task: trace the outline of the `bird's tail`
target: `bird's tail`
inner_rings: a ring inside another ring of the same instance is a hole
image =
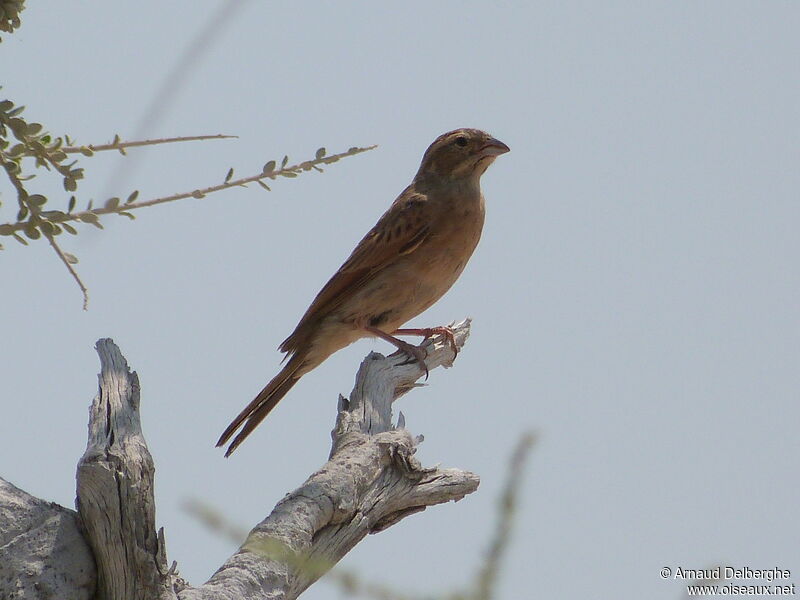
[[[300,355],[294,355],[286,365],[259,393],[251,403],[247,405],[225,430],[216,444],[217,447],[223,446],[244,423],[242,428],[227,448],[224,456],[229,457],[233,452],[261,422],[297,382],[304,373],[300,371],[306,357]]]

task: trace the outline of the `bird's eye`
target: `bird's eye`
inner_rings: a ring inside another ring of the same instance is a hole
[[[455,144],[461,147],[463,147],[467,146],[468,142],[467,138],[463,136],[458,136],[455,140]]]

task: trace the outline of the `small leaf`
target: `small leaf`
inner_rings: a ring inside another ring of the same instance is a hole
[[[129,204],[132,203],[138,198],[139,192],[138,190],[134,190],[128,197],[125,202],[125,204]]]
[[[281,169],[285,168],[288,163],[288,155],[285,155],[282,161],[281,165]]]
[[[282,176],[290,178],[296,178],[297,176],[297,174],[291,171],[286,171],[281,173]]]
[[[86,212],[78,214],[77,217],[80,221],[87,223],[98,223],[99,219],[98,215],[92,212]]]
[[[315,155],[317,160],[324,158],[326,154],[326,147],[322,147],[317,150]]]
[[[1,225],[0,226],[0,235],[13,235],[14,231],[13,225],[9,224],[3,224]]]
[[[129,212],[125,211],[121,211],[117,213],[117,214],[128,217],[129,218],[132,220],[135,220],[135,215]]]
[[[91,149],[86,146],[82,146],[81,148],[80,146],[80,153],[85,156],[90,157],[94,155],[94,153]]]
[[[76,204],[76,198],[73,194],[73,196],[71,196],[68,205],[68,211],[66,212],[70,213],[74,208]]]
[[[276,165],[276,161],[273,160],[269,160],[264,166],[262,170],[262,173],[266,175],[272,173],[275,169]]]
[[[29,123],[27,127],[27,134],[31,136],[34,136],[38,134],[42,129],[42,125],[34,122],[35,123]]]
[[[24,234],[30,239],[40,239],[41,235],[40,231],[34,226],[29,226],[24,230]]]
[[[78,264],[79,260],[76,256],[72,254],[67,252],[63,252],[64,257],[66,261],[70,264]]]
[[[47,201],[46,197],[40,194],[33,194],[28,197],[28,202],[35,206],[40,207],[44,205]]]
[[[105,202],[104,206],[106,209],[113,210],[117,208],[119,204],[120,200],[118,197],[112,197]]]
[[[204,197],[205,195],[202,191],[198,190],[194,190],[191,194],[193,198],[200,199]]]
[[[76,191],[77,187],[77,182],[71,177],[68,176],[64,178],[63,183],[65,190],[71,192]]]
[[[271,191],[271,188],[262,181],[261,180],[257,180],[257,183],[264,189],[268,191]]]
[[[40,216],[44,219],[52,221],[55,220],[59,220],[67,218],[68,216],[67,214],[59,210],[48,210],[46,211],[41,211]]]
[[[234,174],[234,169],[232,168],[230,168],[225,178],[224,182],[227,183],[231,180]]]
[[[12,234],[15,240],[16,240],[22,244],[27,246],[29,244],[28,243],[24,238],[20,236],[16,233],[15,233],[13,234]]]
[[[68,223],[65,222],[60,225],[67,231],[67,232],[73,235],[77,235],[77,231],[73,226]]]
[[[26,219],[29,213],[29,209],[28,209],[27,205],[22,205],[20,209],[17,214],[17,220],[18,222],[22,221]]]

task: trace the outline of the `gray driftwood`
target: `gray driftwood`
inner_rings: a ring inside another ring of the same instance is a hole
[[[378,532],[429,506],[463,498],[479,486],[478,476],[458,469],[423,468],[413,456],[418,442],[405,428],[402,415],[396,427],[391,422],[391,402],[417,385],[424,372],[399,352],[387,357],[372,352],[361,365],[350,400],[341,397],[329,461],[300,487],[282,499],[267,518],[255,527],[237,552],[226,561],[207,583],[192,588],[168,566],[163,531],[156,532],[153,490],[154,466],[139,425],[139,381],[112,340],[104,339],[96,344],[101,361],[100,390],[90,409],[89,442],[78,467],[77,513],[37,499],[0,480],[0,598],[34,598],[49,595],[64,599],[92,598],[96,581],[98,599],[112,599],[294,599],[368,534]],[[451,365],[454,354],[446,340],[439,336],[425,343],[428,369]],[[462,347],[469,334],[469,320],[453,325],[457,346]]]

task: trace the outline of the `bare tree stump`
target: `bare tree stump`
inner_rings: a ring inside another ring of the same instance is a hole
[[[361,365],[350,400],[341,397],[329,461],[296,490],[282,499],[269,516],[252,530],[243,544],[203,586],[189,587],[167,563],[163,531],[156,533],[153,488],[154,465],[141,431],[139,415],[139,382],[112,340],[100,340],[96,347],[101,358],[100,391],[90,410],[89,442],[78,467],[78,506],[82,528],[97,564],[97,598],[106,599],[178,598],[182,600],[216,599],[295,599],[369,533],[379,532],[432,505],[460,499],[478,488],[479,477],[459,469],[423,468],[413,456],[420,440],[406,431],[402,417],[395,428],[391,419],[392,401],[413,388],[425,372],[416,364],[406,364],[407,356],[397,353],[387,357],[372,352]],[[93,571],[80,579],[90,561],[71,563],[55,554],[49,560],[70,573],[70,580],[52,588],[55,598],[87,598],[75,591],[93,586]],[[0,536],[15,535],[7,526],[16,513],[8,508],[15,502],[31,507],[41,502],[8,485],[0,486]],[[455,353],[442,335],[424,342],[428,370],[450,365]],[[64,539],[73,552],[87,547],[77,534],[76,517],[72,512],[52,504],[49,512],[73,535]],[[13,563],[0,560],[0,598],[17,592],[6,572]],[[469,334],[469,320],[453,325],[457,348],[463,346]],[[20,565],[32,551],[12,550]]]

